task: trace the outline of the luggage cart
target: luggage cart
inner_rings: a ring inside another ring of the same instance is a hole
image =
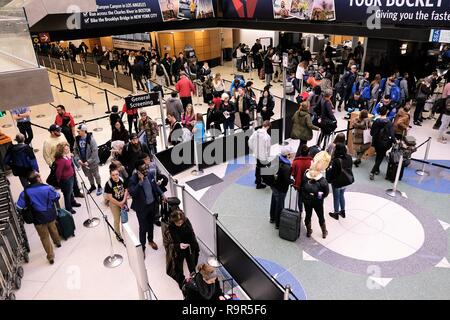
[[[9,258],[3,247],[0,247],[0,272],[4,275],[2,276],[6,279],[7,285],[8,286],[6,286],[8,290],[12,289],[16,289],[16,290],[20,289],[21,285],[21,278],[15,275],[12,268]]]
[[[21,240],[17,234],[15,229],[13,227],[12,222],[7,219],[4,220],[0,219],[0,231],[4,226],[4,235],[8,240],[12,248],[13,252],[15,256],[19,261],[21,263],[23,262],[28,263],[29,261],[29,255],[27,249],[23,244]]]
[[[8,278],[14,285],[15,289],[20,289],[21,285],[21,280],[24,273],[23,268],[20,264],[18,257],[16,257],[9,241],[4,234],[4,225],[0,227],[0,246],[3,248],[6,255],[6,259],[5,263],[7,266],[8,274]]]
[[[13,289],[11,285],[4,276],[2,272],[0,272],[0,300],[14,300],[16,299],[15,295],[12,291]],[[3,256],[4,252],[2,248],[0,248],[0,265],[3,258]]]

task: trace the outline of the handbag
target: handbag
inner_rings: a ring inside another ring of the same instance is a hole
[[[366,129],[363,130],[363,144],[367,144],[372,142],[372,137],[370,133],[370,130],[367,125]]]
[[[120,215],[121,223],[124,224],[128,222],[128,213],[129,209],[126,205],[125,207],[121,208]]]
[[[46,183],[49,185],[53,186],[54,188],[59,189],[60,187],[57,180],[56,175],[56,166],[55,162],[53,162],[50,168],[50,173],[47,179],[46,178]]]
[[[33,224],[34,217],[33,210],[30,199],[25,188],[24,191],[25,202],[26,204],[25,208],[22,209],[20,213],[21,213],[23,219],[26,224]]]
[[[344,168],[342,164],[342,159],[339,159],[340,164],[341,168],[341,176],[343,179],[343,181],[340,181],[343,187],[353,184],[355,180],[352,172],[349,168]]]

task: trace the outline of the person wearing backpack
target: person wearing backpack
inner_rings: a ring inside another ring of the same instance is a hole
[[[131,176],[135,167],[135,163],[139,160],[140,156],[144,153],[150,154],[150,151],[147,145],[140,142],[137,133],[131,133],[129,138],[129,142],[124,146],[121,157],[120,157],[119,161],[125,165],[128,175]]]
[[[445,133],[449,125],[450,121],[450,96],[447,96],[446,98],[444,107],[442,112],[441,125],[439,129],[438,143],[439,142],[445,144],[446,144],[448,139],[444,136]]]
[[[175,114],[172,112],[168,112],[167,115],[167,122],[170,126],[170,132],[168,137],[168,141],[170,145],[175,146],[180,143],[183,142],[183,127],[181,123],[177,121]]]
[[[322,231],[322,238],[325,239],[328,234],[324,216],[324,199],[329,195],[329,185],[322,173],[329,165],[331,158],[329,154],[325,151],[321,151],[315,155],[310,168],[305,173],[302,179],[301,187],[303,204],[305,208],[305,226],[307,230],[306,236],[310,238],[313,231],[311,225],[312,212],[315,211],[319,219],[319,223]]]
[[[352,65],[350,69],[343,77],[344,84],[345,90],[345,95],[344,100],[346,105],[349,99],[350,99],[353,88],[353,86],[357,79],[357,67],[356,65]],[[340,107],[341,103],[338,107],[338,110],[341,111]]]
[[[156,82],[159,86],[164,86],[165,84],[170,82],[170,79],[167,71],[163,64],[158,60],[154,60],[156,61],[152,61],[153,65],[152,73],[151,71],[152,76],[151,80]]]
[[[370,180],[374,180],[374,175],[378,175],[380,172],[380,166],[386,155],[386,153],[392,146],[395,139],[394,131],[392,122],[386,118],[388,112],[387,108],[383,106],[380,111],[380,118],[376,119],[372,126],[371,131],[372,141],[372,145],[375,149],[376,155],[375,163],[370,173]]]
[[[18,133],[15,138],[17,144],[9,146],[4,159],[4,164],[8,165],[12,169],[13,175],[18,177],[21,183],[24,188],[28,185],[28,177],[31,172],[39,172],[39,168],[33,149],[29,145],[25,143],[25,137],[22,133]]]
[[[323,141],[323,149],[325,148],[332,133],[337,127],[337,121],[333,113],[333,105],[331,101],[332,93],[331,90],[324,93],[324,98],[323,103],[321,103],[320,113],[319,126],[321,130],[317,143],[319,146]]]
[[[223,116],[223,122],[225,135],[231,134],[234,130],[234,125],[236,108],[234,103],[230,101],[229,95],[227,93],[223,93],[225,94],[222,94],[222,103],[220,108],[220,112],[222,112]]]
[[[422,118],[422,112],[424,108],[426,100],[431,93],[431,82],[429,78],[425,79],[419,83],[416,98],[416,106],[415,111],[413,117],[413,121],[414,125],[419,126],[421,126]]]
[[[56,225],[56,216],[57,218],[55,203],[59,200],[60,196],[58,192],[53,187],[43,183],[40,174],[37,172],[31,172],[28,178],[29,185],[21,193],[17,202],[16,206],[21,213],[24,214],[24,210],[31,209],[32,222],[35,227],[47,255],[47,259],[50,264],[54,264],[55,253],[52,243],[57,247],[61,247],[61,240]]]
[[[110,178],[105,185],[104,190],[105,195],[107,200],[108,200],[110,209],[113,216],[114,223],[114,229],[117,235],[121,235],[120,225],[121,221],[121,210],[127,208],[128,192],[127,188],[124,181],[120,176],[119,169],[110,169]]]
[[[404,73],[404,75],[400,82],[399,86],[401,90],[401,100],[400,105],[401,107],[405,106],[407,99],[408,101],[409,95],[409,88],[408,83],[409,75],[408,73]]]
[[[387,113],[387,118],[391,121],[393,121],[397,112],[397,110],[392,104],[391,98],[390,95],[386,95],[386,97],[385,95],[382,101],[381,101],[373,108],[372,113],[376,118],[380,115],[380,111],[383,107],[387,109],[388,115]]]
[[[345,145],[339,142],[335,147],[330,167],[327,170],[327,181],[332,185],[334,208],[334,212],[330,212],[329,215],[338,221],[340,215],[342,218],[346,218],[345,211],[345,193],[346,187],[354,183],[354,178],[352,170],[353,161],[351,156],[347,153],[347,149]]]

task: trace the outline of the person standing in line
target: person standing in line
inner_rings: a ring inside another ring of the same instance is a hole
[[[444,136],[445,133],[449,126],[450,122],[450,96],[447,96],[445,100],[444,105],[442,111],[441,126],[440,124],[439,131],[438,142],[443,143],[441,144],[446,144],[448,139]]]
[[[366,151],[371,147],[371,141],[365,142],[364,139],[364,130],[371,130],[372,123],[368,117],[368,110],[363,110],[355,120],[352,126],[354,128],[353,133],[353,149],[355,150],[357,159],[354,162],[355,167],[359,167],[362,158]]]
[[[414,122],[413,120],[414,125],[419,126],[421,126],[422,120],[422,112],[424,108],[426,100],[427,100],[428,96],[432,93],[431,88],[431,82],[429,78],[427,78],[421,82],[418,87],[416,99],[416,106],[415,111],[413,116]]]
[[[128,188],[130,194],[132,198],[131,208],[136,212],[139,224],[139,238],[145,255],[146,243],[146,239],[148,240],[149,244],[153,250],[158,250],[158,247],[153,238],[154,228],[154,218],[158,204],[157,197],[161,197],[165,200],[163,193],[157,185],[155,176],[150,173],[149,172],[144,160],[139,160],[135,165],[136,170],[130,178]]]
[[[307,230],[306,236],[310,238],[313,231],[311,225],[312,212],[315,211],[319,219],[319,223],[322,231],[322,238],[325,239],[328,234],[324,216],[324,199],[329,195],[329,185],[322,173],[329,165],[331,158],[327,152],[323,151],[317,153],[314,158],[310,168],[305,173],[302,179],[302,183],[301,187],[302,193],[302,199],[305,209],[305,226]]]
[[[324,98],[321,108],[320,117],[319,121],[321,130],[317,143],[318,147],[323,142],[323,150],[327,144],[332,133],[337,127],[337,121],[333,113],[333,108],[334,110],[333,104],[331,100],[333,94],[331,90],[325,92],[323,96]]]
[[[38,164],[33,150],[29,145],[25,144],[25,137],[22,133],[18,133],[15,138],[17,144],[13,145],[10,145],[7,151],[3,162],[11,168],[13,175],[18,177],[21,183],[24,188],[28,185],[28,177],[31,172],[39,172]]]
[[[189,272],[191,274],[195,272],[195,268],[198,262],[199,254],[200,251],[196,236],[191,223],[182,210],[176,208],[170,215],[170,220],[169,225],[166,231],[170,235],[169,239],[171,239],[169,246],[170,257],[168,262],[167,268],[169,271],[170,275],[178,284],[181,290],[185,277],[183,267],[184,260],[186,260]]]
[[[65,209],[73,214],[77,213],[72,207],[79,207],[82,205],[75,201],[74,193],[75,171],[72,156],[69,145],[66,143],[62,143],[57,145],[55,156],[56,174],[56,178],[59,185],[63,194],[64,198]]]
[[[176,91],[172,91],[170,97],[166,99],[166,112],[168,113],[170,112],[174,114],[177,121],[181,121],[181,116],[184,112],[183,105],[181,101],[178,97],[178,92]]]
[[[243,88],[239,88],[238,90],[238,94],[236,98],[236,104],[237,110],[239,113],[240,120],[241,124],[241,128],[245,131],[249,129],[250,125],[250,113],[252,109],[252,106],[250,98],[248,98],[245,94],[245,89]]]
[[[253,153],[256,159],[256,163],[255,178],[256,189],[263,189],[267,187],[263,182],[261,173],[261,169],[267,167],[270,163],[271,138],[267,131],[271,129],[271,121],[265,120],[261,128],[254,132],[249,139],[248,144],[250,149]]]
[[[305,144],[300,145],[295,158],[292,164],[292,175],[294,178],[294,187],[297,192],[298,209],[301,214],[303,212],[302,189],[301,190],[302,183],[302,179],[305,173],[311,166],[313,158],[309,154],[309,147]]]
[[[313,125],[309,111],[310,107],[310,103],[308,101],[300,102],[300,109],[296,112],[292,118],[292,124],[291,139],[300,139],[300,145],[307,145],[307,142],[313,138],[313,130],[320,130],[320,128],[314,125]]]
[[[162,64],[160,60],[152,60],[153,66],[151,76],[152,74],[151,80],[157,83],[161,87],[165,85],[167,80],[168,83],[169,81],[169,75],[163,63]]]
[[[221,79],[221,75],[220,73],[216,73],[214,76],[213,82],[214,94],[218,93],[218,96],[220,96],[225,92],[225,88],[223,80]]]
[[[140,131],[145,131],[146,136],[147,140],[146,142],[149,149],[150,153],[155,154],[157,153],[157,138],[159,134],[158,124],[148,116],[146,111],[141,111],[140,116],[141,114],[141,117],[138,124]]]
[[[120,119],[117,119],[115,123],[113,128],[111,137],[111,141],[118,141],[116,140],[122,141],[125,143],[127,143],[129,139],[129,134],[125,127],[123,123]]]
[[[409,88],[408,83],[409,75],[408,73],[404,73],[404,75],[401,81],[400,80],[401,97],[401,101],[400,105],[401,107],[405,106],[406,103],[409,98]]]
[[[273,55],[273,48],[270,48],[267,53],[264,59],[264,65],[265,79],[265,83],[266,85],[270,85],[274,71],[272,59]]]
[[[166,71],[168,76],[168,80],[170,80],[165,84],[168,86],[172,86],[174,85],[172,75],[173,77],[173,61],[169,54],[170,53],[165,53],[162,61],[162,65],[163,65]]]
[[[232,101],[231,103],[228,93],[223,93],[221,99],[222,97],[222,104],[220,110],[222,112],[224,119],[223,123],[224,125],[224,129],[225,135],[232,134],[234,130],[235,115],[236,109],[235,105]]]
[[[16,119],[18,129],[20,133],[22,133],[25,137],[25,144],[30,145],[33,138],[33,131],[31,125],[31,110],[30,108],[25,106],[26,107],[19,107],[15,108],[10,111],[14,119],[15,121]]]
[[[78,126],[78,135],[76,138],[74,153],[75,157],[79,160],[77,162],[81,167],[85,175],[88,179],[91,186],[87,193],[90,193],[97,189],[96,196],[102,195],[103,191],[99,171],[99,164],[100,162],[98,154],[98,147],[92,133],[88,133],[87,125],[82,124]],[[97,184],[97,188],[95,186],[95,181]]]
[[[144,153],[150,154],[150,150],[146,144],[140,142],[137,133],[132,133],[129,138],[129,142],[124,147],[120,158],[120,162],[124,164],[127,170],[128,175],[131,176],[135,167],[136,162],[139,160],[140,156]]]
[[[376,119],[372,126],[371,131],[372,141],[372,145],[375,149],[376,155],[375,163],[371,171],[369,176],[370,180],[374,180],[374,175],[378,175],[380,172],[380,166],[386,155],[386,153],[392,146],[395,139],[394,131],[392,122],[386,118],[388,110],[383,106],[380,110],[380,118]]]
[[[133,76],[136,83],[136,85],[137,91],[141,90],[147,92],[148,91],[142,79],[144,75],[145,74],[143,60],[142,62],[140,59],[135,61],[134,65],[132,65],[131,72]]]
[[[273,110],[275,106],[275,103],[273,97],[270,93],[269,90],[264,90],[262,95],[259,100],[257,107],[257,113],[261,115],[262,121],[270,120],[271,118],[274,114]]]
[[[175,87],[178,92],[183,105],[185,111],[188,104],[192,104],[192,94],[196,94],[196,89],[191,80],[187,77],[185,72],[181,70],[180,75],[180,79],[177,83]]]
[[[327,180],[332,186],[334,206],[334,212],[330,212],[329,215],[338,221],[340,215],[342,218],[346,218],[345,211],[345,193],[346,187],[352,184],[354,180],[352,169],[352,163],[353,165],[352,157],[348,155],[346,146],[341,143],[336,144],[336,145],[331,164],[327,171]]]
[[[50,136],[46,139],[44,140],[43,147],[43,156],[45,161],[49,167],[51,167],[55,159],[55,154],[57,145],[61,143],[67,143],[65,136],[61,134],[61,127],[55,124],[52,124],[49,128]]]
[[[183,126],[183,127],[188,128],[191,132],[193,128],[196,120],[195,119],[196,113],[195,115],[194,109],[192,104],[188,104],[186,107],[186,111],[183,113],[181,122]]]
[[[132,132],[133,127],[134,125],[135,132],[138,133],[139,133],[138,126],[138,108],[128,108],[126,104],[126,102],[123,106],[122,111],[122,115],[126,113],[127,115],[127,120],[129,129],[128,130],[129,134],[133,133]]]
[[[347,105],[348,101],[352,95],[353,84],[356,82],[357,78],[357,67],[356,65],[352,65],[349,69],[351,70],[344,74],[343,78],[345,90],[345,98],[344,96],[345,105]],[[341,104],[339,104],[338,111],[341,111],[341,107],[340,109]]]
[[[279,229],[280,220],[280,216],[285,204],[285,199],[288,191],[291,184],[291,163],[290,159],[291,155],[291,150],[289,146],[283,146],[281,149],[279,159],[279,167],[277,172],[275,176],[273,184],[271,185],[272,193],[270,209],[270,223],[275,223],[275,228]]]
[[[168,141],[169,145],[175,146],[182,142],[183,130],[182,131],[183,128],[181,124],[175,117],[174,113],[168,111],[167,116],[167,122],[170,126],[170,132],[168,137]]]
[[[215,268],[207,264],[201,264],[197,266],[198,272],[193,275],[187,282],[183,291],[184,296],[186,301],[210,301],[225,300],[224,294],[221,288]]]
[[[20,211],[29,206],[31,207],[33,214],[33,223],[39,236],[47,255],[47,259],[50,264],[54,264],[55,255],[51,239],[56,247],[61,247],[61,241],[55,222],[57,215],[56,213],[55,202],[59,200],[60,196],[58,192],[52,187],[43,183],[40,174],[36,172],[32,172],[28,178],[30,184],[20,195],[16,205],[20,213]]]
[[[196,121],[192,130],[193,134],[194,141],[201,144],[201,143],[205,142],[205,126],[203,116],[201,113],[197,113],[196,116]]]
[[[71,152],[73,152],[74,145],[76,133],[75,126],[75,122],[73,117],[70,113],[66,111],[65,107],[62,105],[58,105],[57,108],[57,115],[56,115],[54,123],[59,126],[69,145]]]
[[[124,181],[121,177],[119,169],[114,168],[110,170],[110,178],[105,185],[104,190],[105,195],[107,200],[108,200],[110,209],[113,216],[114,224],[114,229],[117,235],[121,236],[120,222],[121,224],[121,209],[127,209],[128,191]]]
[[[394,129],[394,133],[397,140],[403,140],[403,137],[407,135],[407,132],[409,128],[410,122],[410,106],[411,105],[407,104],[403,107],[400,107],[394,119],[393,125]]]

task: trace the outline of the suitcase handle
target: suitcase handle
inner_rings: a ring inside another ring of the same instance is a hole
[[[295,190],[294,186],[294,184],[291,184],[289,187],[289,203],[288,207],[291,211],[292,209],[291,205],[292,195],[292,191],[294,188],[295,192],[296,192],[296,198],[295,207],[297,206],[298,200],[298,194],[297,190]]]

